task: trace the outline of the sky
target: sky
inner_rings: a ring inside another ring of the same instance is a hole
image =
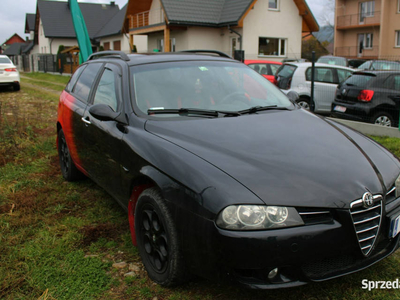
[[[26,13],[36,13],[36,0],[1,0],[0,21],[0,44],[2,44],[15,33],[19,34],[24,40],[28,35],[24,34],[25,26],[25,19]],[[329,0],[306,0],[314,15],[322,27],[326,19],[326,5]],[[89,0],[79,1],[77,2],[98,3],[108,3],[111,1],[103,0]],[[126,0],[115,0],[115,2],[121,9],[128,1]],[[333,12],[330,16],[333,25]]]

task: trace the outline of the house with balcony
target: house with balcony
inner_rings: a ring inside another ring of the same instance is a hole
[[[400,55],[400,0],[376,0],[370,1],[348,0],[336,0],[335,23],[334,54],[338,56],[343,56],[348,58],[379,59],[398,59]]]
[[[285,58],[299,58],[301,54],[302,32],[313,32],[318,31],[319,27],[305,0],[175,0],[129,0],[127,9],[130,43],[135,45],[135,35],[146,35],[148,39],[148,47],[149,51],[173,52],[188,49],[211,49],[221,51],[233,56],[235,50],[244,50],[246,59],[265,58],[276,60],[281,60]]]

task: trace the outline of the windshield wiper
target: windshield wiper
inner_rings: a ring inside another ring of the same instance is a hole
[[[177,114],[185,116],[189,116],[198,115],[203,116],[218,117],[220,113],[226,116],[239,116],[240,114],[239,112],[223,111],[212,110],[202,109],[187,108],[171,109],[167,109],[160,107],[156,107],[148,109],[148,115],[157,114]]]
[[[290,110],[286,107],[279,107],[276,105],[272,105],[268,106],[254,106],[248,109],[242,110],[237,112],[240,114],[251,114],[255,113],[259,111],[272,110]]]

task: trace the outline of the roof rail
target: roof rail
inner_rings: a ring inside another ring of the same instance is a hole
[[[217,50],[183,50],[179,52],[199,53],[205,53],[216,54],[222,57],[233,59],[232,57],[225,53]]]
[[[89,61],[90,60],[104,56],[115,56],[119,57],[123,60],[126,61],[130,61],[130,60],[126,53],[125,53],[121,51],[100,51],[102,52],[97,52],[89,56],[87,60]]]

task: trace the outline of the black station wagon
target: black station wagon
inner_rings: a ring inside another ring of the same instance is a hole
[[[191,273],[216,280],[234,282],[253,288],[274,288],[295,286],[314,281],[322,281],[364,269],[394,252],[398,248],[400,204],[400,163],[397,157],[369,138],[342,125],[315,115],[301,108],[255,71],[221,53],[165,53],[150,55],[127,55],[121,52],[95,53],[76,71],[60,97],[57,126],[57,142],[62,173],[66,180],[77,180],[85,174],[110,193],[128,213],[133,244],[137,246],[145,267],[151,279],[165,287],[185,282]]]

